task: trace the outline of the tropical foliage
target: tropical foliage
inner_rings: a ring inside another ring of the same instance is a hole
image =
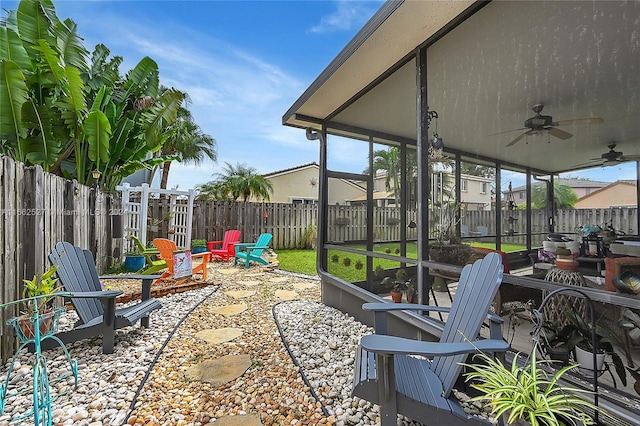
[[[560,418],[581,422],[586,425],[595,423],[587,413],[597,408],[579,395],[590,393],[578,388],[561,386],[558,380],[577,365],[566,366],[550,374],[543,368],[552,361],[536,360],[536,353],[534,349],[528,362],[522,367],[518,364],[519,358],[515,356],[510,366],[504,364],[498,359],[492,358],[483,353],[476,355],[480,362],[476,364],[463,364],[470,370],[466,375],[466,380],[471,382],[471,387],[480,391],[481,395],[472,399],[476,401],[488,400],[494,416],[499,417],[506,413],[509,425],[520,419],[526,421],[533,426],[558,426]]]
[[[104,45],[97,45],[90,58],[73,20],[58,20],[52,0],[21,0],[17,10],[9,11],[0,24],[0,154],[8,155],[29,165],[40,165],[46,170],[85,183],[92,183],[92,170],[101,171],[100,184],[103,189],[113,191],[123,178],[138,170],[163,163],[175,157],[151,155],[159,150],[169,136],[168,128],[176,119],[184,94],[172,88],[159,95],[159,74],[157,65],[150,57],[145,57],[122,78],[119,71],[122,57],[109,58],[110,52]]]
[[[246,202],[251,198],[260,199],[268,201],[273,190],[272,184],[263,176],[259,174],[255,168],[239,163],[235,165],[226,162],[222,173],[215,174],[214,180],[198,186],[199,194],[198,199],[208,200],[229,201],[241,200]]]
[[[556,209],[569,209],[574,208],[574,205],[578,199],[578,196],[572,188],[554,181],[553,191],[554,193],[554,201]],[[547,185],[543,184],[539,185],[536,185],[532,187],[531,205],[533,209],[544,209],[547,205]]]
[[[197,124],[188,108],[190,101],[188,94],[185,94],[183,105],[178,109],[177,118],[174,122],[167,127],[166,132],[167,137],[162,146],[162,148],[157,154],[166,158],[175,158],[184,163],[192,163],[196,165],[200,165],[206,157],[216,163],[217,157],[216,141],[210,135],[203,133],[201,129]],[[172,161],[166,161],[161,166],[161,173],[160,188],[165,189],[167,188],[169,173]],[[161,87],[160,91],[163,93],[169,89]]]

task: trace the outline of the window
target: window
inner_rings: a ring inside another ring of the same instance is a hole
[[[481,185],[481,192],[482,194],[486,194],[487,192],[487,184],[486,182],[482,182]]]
[[[315,199],[311,199],[295,198],[291,198],[291,203],[294,204],[317,204],[318,201]]]
[[[525,191],[519,191],[518,195],[519,197],[519,199],[525,199]]]
[[[467,192],[468,190],[468,180],[464,179],[463,179],[460,181],[461,191]]]

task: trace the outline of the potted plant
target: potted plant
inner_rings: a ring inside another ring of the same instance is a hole
[[[124,254],[125,258],[124,265],[126,270],[132,272],[136,272],[145,267],[146,261],[145,257],[142,251],[134,244],[131,249]]]
[[[568,346],[569,350],[574,352],[575,359],[579,366],[579,371],[588,376],[592,376],[594,371],[593,360],[593,353],[595,349],[593,345],[593,326],[585,322],[584,319],[573,310],[566,310],[567,317],[571,323],[566,327],[569,334]],[[595,370],[599,372],[604,372],[605,359],[608,355],[613,362],[615,370],[623,385],[626,386],[626,371],[621,357],[615,352],[613,343],[619,344],[615,338],[605,329],[597,325],[595,326],[595,335],[598,352],[596,355],[597,363]],[[617,386],[614,376],[609,369],[614,386]]]
[[[464,364],[469,371],[466,375],[466,381],[481,394],[471,399],[473,401],[488,401],[495,417],[502,417],[506,425],[556,426],[562,424],[582,424],[587,425],[595,424],[587,412],[597,409],[592,403],[582,398],[580,394],[588,395],[590,392],[577,388],[560,386],[559,381],[565,373],[576,367],[576,365],[566,366],[549,374],[543,367],[554,361],[536,360],[536,350],[533,350],[529,361],[523,367],[518,364],[518,354],[514,358],[510,367],[505,365],[498,359],[494,359],[483,353],[477,354],[474,358],[480,359],[478,363]]]
[[[407,272],[403,269],[396,270],[395,279],[391,277],[386,277],[381,281],[381,285],[389,289],[392,300],[396,303],[401,303],[403,293],[407,290],[409,281],[407,279]]]
[[[32,280],[24,279],[23,297],[26,298],[49,295],[56,292],[61,288],[57,285],[58,279],[53,277],[58,268],[55,265],[46,271],[40,276],[34,275]],[[54,296],[39,298],[37,302],[38,321],[41,336],[49,332],[54,314],[51,305]],[[36,304],[31,301],[26,304],[26,311],[18,319],[18,323],[25,337],[29,339],[34,337],[35,333],[34,322],[34,316]]]
[[[430,259],[437,262],[463,266],[472,254],[472,250],[471,246],[461,243],[461,238],[457,231],[457,225],[461,219],[460,211],[461,207],[461,203],[444,203],[439,209],[434,211],[434,220],[432,224],[432,235],[435,239],[434,243],[430,244],[429,251]]]
[[[559,325],[551,322],[545,322],[542,327],[544,335],[544,339],[541,339],[542,348],[551,360],[558,361],[563,366],[568,365],[570,352],[568,344],[571,335],[572,327]]]
[[[414,280],[412,278],[407,281],[406,282],[406,288],[405,293],[406,299],[408,303],[418,303]]]
[[[203,239],[195,239],[191,241],[191,250],[192,254],[194,254],[203,253],[207,251],[207,241]]]

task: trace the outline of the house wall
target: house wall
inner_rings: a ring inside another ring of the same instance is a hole
[[[293,198],[314,200],[318,200],[318,184],[319,172],[317,168],[305,168],[307,169],[296,170],[289,173],[267,178],[271,183],[273,187],[273,192],[269,200],[274,203],[291,203]],[[312,185],[312,181],[317,184]]]
[[[485,178],[467,175],[463,175],[461,180],[466,182],[466,190],[461,189],[461,202],[464,203],[467,210],[487,210],[491,209],[491,180]]]
[[[270,198],[270,203],[291,203],[295,200],[306,200],[317,202],[318,198],[319,180],[319,169],[316,167],[309,167],[295,170],[275,176],[267,176],[273,187],[273,192]],[[366,193],[364,189],[340,179],[329,179],[328,203],[331,205],[338,203],[342,205],[346,204],[347,200],[361,196]],[[315,185],[311,184],[315,181]]]
[[[603,189],[577,201],[574,206],[576,209],[597,208],[618,207],[629,206],[631,207],[636,206],[637,201],[636,190],[636,186],[624,183],[617,183]]]

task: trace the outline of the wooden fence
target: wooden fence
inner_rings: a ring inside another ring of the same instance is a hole
[[[68,241],[85,248],[90,248],[98,261],[99,271],[111,263],[111,254],[117,241],[111,238],[111,216],[119,202],[89,187],[47,173],[40,167],[27,167],[7,157],[0,157],[0,248],[0,305],[20,298],[23,280],[43,273],[50,266],[47,257],[53,246],[60,241]],[[5,325],[6,320],[18,313],[16,308],[3,309],[0,313],[0,358],[4,360],[7,356],[12,354],[15,347],[13,330]]]
[[[44,172],[41,167],[27,167],[6,157],[0,158],[0,304],[20,298],[23,280],[42,273],[48,266],[47,254],[58,241],[68,241],[92,251],[97,260],[99,273],[119,256],[122,231],[120,201],[91,188]],[[195,201],[192,239],[221,240],[227,229],[240,229],[245,242],[254,241],[260,233],[268,232],[273,235],[272,246],[274,250],[314,246],[317,229],[318,205]],[[556,218],[556,231],[572,234],[577,226],[586,224],[597,225],[609,222],[616,228],[630,234],[638,234],[638,208],[609,208],[611,209],[560,210]],[[365,206],[329,206],[327,231],[330,242],[365,241],[367,215]],[[400,209],[390,207],[376,208],[373,213],[374,240],[379,241],[400,241]],[[170,203],[168,199],[150,199],[148,241],[155,237],[166,237],[169,232]],[[466,211],[460,221],[472,232],[479,226],[487,227],[489,236],[495,235],[495,211]],[[503,212],[503,234],[509,229],[508,216],[512,217],[515,234],[503,241],[524,244],[526,240],[526,219],[524,211]],[[0,314],[0,358],[4,359],[14,351],[14,334],[5,324],[6,319],[17,314],[16,309],[5,309]],[[533,243],[543,240],[548,226],[545,211],[535,211],[532,220],[532,234],[538,234]],[[417,228],[408,225],[417,219],[416,211],[406,211],[407,240],[417,239]]]
[[[229,229],[241,229],[243,242],[254,241],[260,233],[267,232],[274,234],[272,246],[275,250],[308,247],[307,237],[317,229],[317,205],[262,203],[234,203],[210,201],[196,201],[194,207],[192,239],[221,240],[225,231]],[[557,211],[555,231],[574,235],[576,228],[582,225],[602,225],[609,222],[616,229],[632,235],[638,234],[638,209],[625,207],[602,209],[570,209]],[[366,206],[329,206],[327,224],[328,241],[333,242],[366,241]],[[396,207],[375,207],[373,211],[374,241],[400,241],[401,213]],[[503,241],[516,244],[526,244],[526,212],[521,210],[502,211],[502,227]],[[486,227],[489,239],[496,234],[496,211],[465,211],[460,221],[472,232],[471,236],[477,235],[477,227]],[[152,200],[149,207],[151,222],[160,223],[157,230],[150,231],[147,240],[157,237],[167,237],[168,231],[169,200]],[[545,211],[533,211],[531,225],[534,243],[542,241],[547,233],[548,223]],[[417,211],[406,211],[407,239],[414,241],[417,237],[417,228],[408,226],[413,221],[417,221]],[[507,232],[510,228],[508,217],[512,217],[514,235],[506,237]]]

